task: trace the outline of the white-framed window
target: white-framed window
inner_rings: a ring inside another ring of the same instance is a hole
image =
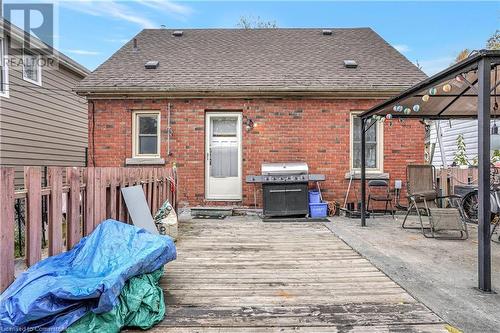
[[[0,38],[0,97],[9,97],[9,87],[8,83],[9,81],[8,66],[8,61],[7,48],[6,43],[4,38]]]
[[[373,123],[371,119],[367,121],[366,129],[367,128],[365,139],[366,145],[366,168],[367,172],[383,172],[383,159],[384,155],[383,142],[383,122],[378,122],[370,126]],[[360,112],[352,112],[350,116],[350,166],[351,170],[361,170],[361,118],[357,117]]]
[[[23,56],[23,80],[41,86],[42,84],[42,76],[41,57],[37,55],[33,55],[26,53]]]
[[[132,115],[132,128],[133,138],[132,142],[133,158],[160,158],[160,144],[161,140],[160,133],[160,120],[161,116],[159,111],[134,111]]]

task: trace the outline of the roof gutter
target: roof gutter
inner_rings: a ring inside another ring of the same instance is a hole
[[[312,89],[266,89],[258,88],[209,90],[190,89],[180,90],[175,90],[129,87],[131,88],[111,88],[79,87],[75,89],[76,93],[89,99],[112,98],[116,99],[137,98],[205,98],[209,97],[218,98],[223,97],[227,98],[272,97],[280,98],[287,97],[305,97],[328,98],[369,98],[385,99],[400,93],[401,89],[382,89],[364,90],[348,89],[344,90]]]

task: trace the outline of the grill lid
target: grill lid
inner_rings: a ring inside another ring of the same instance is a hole
[[[262,175],[279,175],[304,174],[308,174],[308,167],[307,163],[303,162],[290,162],[288,163],[262,163],[261,167],[261,171]]]

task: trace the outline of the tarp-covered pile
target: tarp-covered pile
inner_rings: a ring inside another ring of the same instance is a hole
[[[99,326],[106,331],[118,331],[120,326],[128,325],[146,328],[160,320],[164,313],[163,295],[157,283],[162,273],[163,265],[176,258],[175,245],[170,237],[154,235],[140,228],[113,220],[107,220],[102,223],[88,236],[84,238],[70,251],[48,258],[31,267],[17,279],[12,284],[0,297],[0,331],[18,331],[49,330],[55,332],[63,331],[67,328],[76,332],[84,330],[93,331]],[[94,324],[94,329],[84,327]],[[78,326],[73,328],[69,327],[74,323]]]

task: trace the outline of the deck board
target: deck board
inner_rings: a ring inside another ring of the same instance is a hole
[[[166,266],[166,273],[160,282],[164,290],[167,312],[164,320],[150,331],[179,333],[190,332],[222,333],[273,332],[447,332],[443,321],[346,244],[335,236],[321,223],[295,223],[269,224],[231,219],[225,220],[195,220],[181,223],[177,245],[178,259]]]

